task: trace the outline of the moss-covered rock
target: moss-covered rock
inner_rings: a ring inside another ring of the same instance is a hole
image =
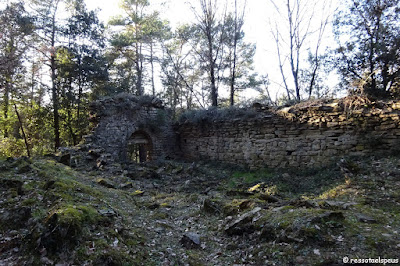
[[[36,242],[40,245],[39,246],[44,248],[51,254],[55,254],[64,251],[73,249],[78,244],[82,237],[82,232],[85,226],[91,225],[96,226],[100,216],[98,214],[96,210],[91,207],[82,205],[80,206],[76,206],[66,205],[51,212],[45,220],[44,224],[45,228]]]
[[[234,215],[245,210],[253,208],[255,204],[253,200],[247,199],[233,199],[233,200],[224,204],[223,209],[223,213],[226,215]]]

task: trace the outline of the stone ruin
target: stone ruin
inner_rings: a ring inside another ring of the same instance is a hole
[[[168,112],[163,106],[161,101],[152,97],[137,97],[127,94],[121,94],[115,97],[99,100],[91,104],[90,120],[94,125],[91,135],[85,136],[85,144],[89,145],[92,150],[101,149],[102,153],[106,153],[108,158],[114,161],[131,161],[139,163],[155,160],[170,158],[176,154],[176,138]]]
[[[91,106],[91,122],[95,125],[90,135],[85,137],[85,144],[78,149],[86,151],[89,157],[96,159],[98,167],[109,162],[123,162],[132,161],[138,163],[161,159],[208,160],[254,168],[313,167],[323,166],[342,156],[358,156],[378,152],[398,152],[400,141],[400,104],[395,102],[385,103],[372,103],[369,107],[349,108],[343,101],[319,102],[303,106],[300,105],[281,109],[274,109],[255,104],[252,111],[258,114],[252,117],[227,117],[220,119],[204,119],[197,121],[172,122],[168,110],[164,108],[160,100],[150,97],[136,97],[125,93],[117,96],[96,101]]]

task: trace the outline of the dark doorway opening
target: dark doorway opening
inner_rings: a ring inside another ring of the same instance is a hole
[[[138,131],[134,133],[133,133],[128,142],[128,156],[131,161],[138,163],[142,163],[148,161],[150,161],[152,156],[152,146],[151,139],[148,134],[142,131]]]

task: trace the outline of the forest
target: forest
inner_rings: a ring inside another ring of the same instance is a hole
[[[62,146],[77,145],[89,129],[88,118],[88,103],[99,98],[125,92],[137,95],[152,95],[162,99],[175,118],[186,110],[233,106],[242,107],[254,101],[271,105],[287,105],[310,99],[334,97],[345,93],[365,95],[381,98],[397,98],[400,72],[399,53],[400,42],[399,31],[399,5],[395,0],[369,1],[348,0],[330,13],[324,12],[322,18],[311,13],[311,19],[305,18],[308,1],[287,1],[282,7],[274,3],[281,22],[277,21],[265,25],[265,34],[270,36],[280,62],[272,62],[281,73],[279,85],[271,83],[267,73],[257,73],[254,68],[255,44],[246,42],[243,26],[246,22],[246,1],[234,1],[224,5],[208,0],[193,1],[191,8],[195,20],[189,24],[180,24],[173,28],[147,0],[127,0],[121,2],[122,13],[105,24],[99,20],[96,11],[88,10],[83,0],[57,0],[33,1],[9,1],[1,4],[0,75],[0,148],[0,156],[37,155],[49,153]],[[330,24],[337,44],[326,51],[321,46]],[[336,73],[337,86],[330,88],[327,83],[327,73]],[[247,88],[259,92],[251,99],[242,98]],[[275,97],[272,92],[275,87],[281,87],[281,93]],[[306,46],[311,41],[315,46]]]
[[[120,0],[121,13],[106,21],[101,20],[99,10],[88,10],[89,0],[0,0],[0,265],[339,265],[362,263],[367,265],[398,264],[400,251],[400,101],[400,3],[396,0],[266,0],[271,10],[265,10],[265,25],[252,25],[265,34],[270,46],[252,42],[246,36],[251,0],[185,0],[194,20],[176,24],[164,17],[166,5],[155,4],[156,0]],[[256,66],[260,50],[271,50],[275,56],[262,59],[276,70],[268,74]],[[131,160],[117,160],[118,155],[129,156]],[[90,113],[94,105],[98,113]]]

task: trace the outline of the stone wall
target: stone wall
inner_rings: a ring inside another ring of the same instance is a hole
[[[311,106],[287,108],[279,110],[259,110],[259,115],[252,119],[240,119],[212,121],[205,121],[198,123],[186,122],[176,125],[180,149],[185,159],[192,160],[203,159],[248,166],[252,168],[271,167],[311,167],[322,166],[329,163],[332,159],[345,155],[360,155],[380,151],[398,151],[400,142],[400,127],[399,123],[400,111],[400,104],[395,103],[385,104],[374,104],[364,108],[346,108],[344,104],[339,102]]]
[[[85,144],[90,146],[91,149],[101,148],[103,153],[109,154],[111,160],[118,161],[128,161],[128,143],[132,135],[136,132],[144,132],[151,140],[151,159],[154,160],[166,158],[176,154],[176,139],[172,127],[168,113],[162,105],[161,101],[151,97],[137,97],[127,94],[121,94],[115,97],[102,99],[92,103],[90,120],[95,125],[91,134],[85,137]]]
[[[326,165],[333,159],[346,155],[362,155],[374,152],[395,152],[400,150],[400,103],[369,103],[368,106],[348,107],[344,100],[328,103],[319,102],[282,109],[270,109],[259,105],[246,116],[246,110],[237,113],[220,116],[218,112],[210,116],[193,121],[187,120],[172,126],[168,113],[157,99],[149,97],[135,97],[124,93],[115,97],[94,102],[91,107],[91,119],[95,126],[91,135],[87,136],[85,145],[92,151],[97,148],[102,157],[116,161],[128,161],[128,144],[134,134],[142,132],[151,138],[151,160],[179,157],[188,160],[210,160],[256,168],[269,167],[313,167]]]

